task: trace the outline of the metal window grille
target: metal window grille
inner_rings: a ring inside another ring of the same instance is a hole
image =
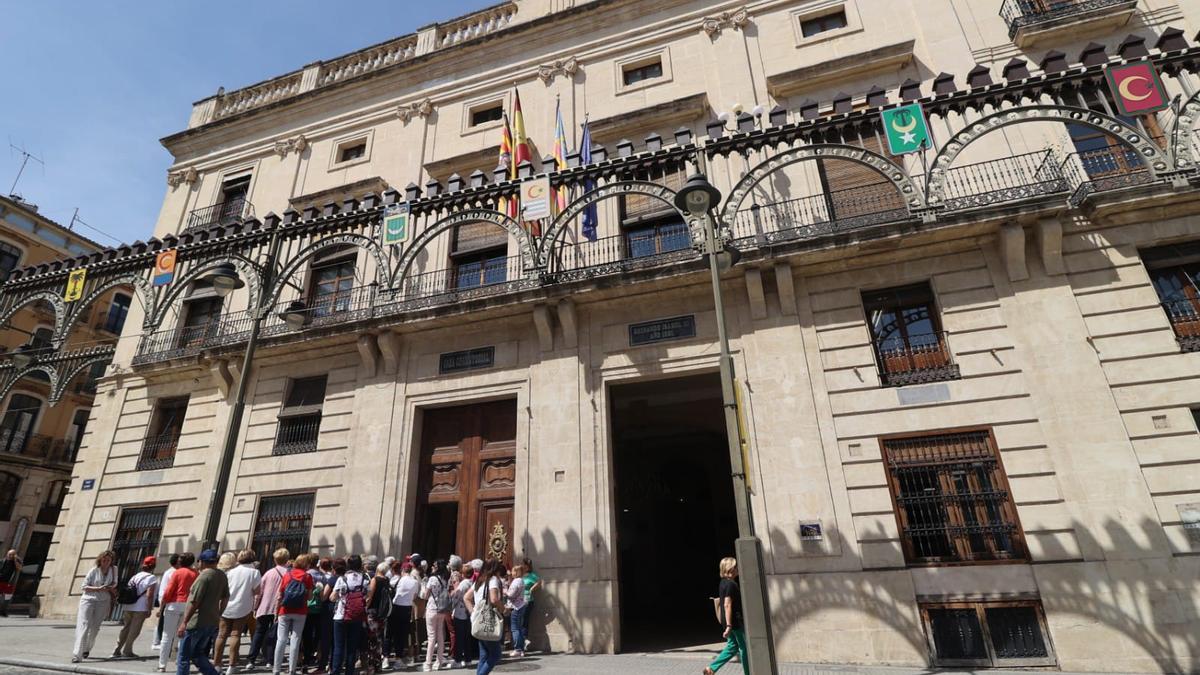
[[[298,379],[292,382],[279,415],[279,422],[273,454],[278,455],[293,454],[316,451],[324,399],[328,377],[322,376]]]
[[[1000,602],[972,602],[923,604],[921,608],[934,664],[940,666],[1046,666],[1055,664],[1055,657],[1045,638],[1045,623],[1040,603],[1036,601],[1004,601]]]
[[[910,564],[956,563],[1024,559],[1025,552],[1011,497],[999,458],[987,430],[883,440],[883,447],[906,556]]]
[[[960,378],[959,366],[954,363],[945,332],[940,330],[940,323],[932,289],[927,282],[908,286],[863,293],[863,303],[868,319],[881,383],[886,386],[900,386]]]
[[[156,554],[160,542],[167,506],[124,509],[114,536],[112,549],[115,555],[119,583],[123,584],[140,570],[141,561],[147,556]],[[121,617],[121,605],[114,603],[114,609],[111,618],[115,620]]]
[[[274,551],[280,548],[287,548],[293,557],[309,550],[309,538],[315,499],[315,495],[307,493],[303,494],[263,497],[260,502],[251,547],[257,553],[260,564],[264,569],[269,569],[271,557]]]
[[[136,470],[153,470],[169,468],[173,465],[189,401],[188,397],[161,400],[156,407],[154,417],[151,422],[150,431],[144,439]]]

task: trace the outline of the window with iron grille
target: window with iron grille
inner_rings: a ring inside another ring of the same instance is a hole
[[[293,557],[309,551],[309,541],[315,497],[312,493],[262,497],[259,504],[251,546],[258,555],[259,564],[264,570],[270,568],[273,551],[286,547]]]
[[[930,435],[882,439],[882,447],[906,559],[910,565],[926,565],[1024,560],[1026,555],[1015,508],[990,430],[967,430]]]
[[[144,439],[137,466],[137,470],[153,470],[169,468],[173,465],[189,401],[189,396],[161,399],[156,403],[147,434]]]
[[[959,369],[953,362],[939,318],[932,289],[927,282],[908,286],[867,292],[863,294],[863,302],[872,339],[881,381],[886,387],[955,379],[960,376]]]
[[[113,541],[112,550],[115,554],[115,562],[121,583],[125,582],[140,570],[142,560],[148,555],[156,555],[159,545],[167,507],[163,506],[123,509]]]
[[[323,376],[291,380],[284,403],[278,417],[278,429],[273,452],[274,456],[316,451],[323,405],[326,390],[327,376]]]
[[[1200,242],[1187,242],[1178,244],[1158,247],[1139,251],[1165,313],[1170,321],[1182,351],[1200,351]]]
[[[1055,665],[1055,658],[1046,634],[1045,620],[1040,603],[1036,601],[1007,601],[1003,602],[968,602],[924,604],[920,607],[934,666],[1040,666]]]

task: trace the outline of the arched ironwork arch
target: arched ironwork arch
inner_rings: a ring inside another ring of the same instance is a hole
[[[144,330],[149,331],[158,330],[167,312],[181,293],[185,291],[189,285],[206,272],[222,264],[231,263],[246,277],[252,306],[258,302],[261,279],[261,267],[243,256],[226,254],[194,263],[193,267],[172,284],[170,289],[159,301],[150,319],[145,322]]]
[[[0,325],[4,325],[21,309],[40,300],[49,303],[54,309],[55,318],[53,331],[55,336],[62,334],[67,315],[66,304],[59,294],[47,291],[38,291],[25,296],[18,297],[4,310],[0,314]]]
[[[947,174],[954,161],[972,142],[994,130],[1024,122],[1055,121],[1086,126],[1111,135],[1136,152],[1146,162],[1152,177],[1169,168],[1167,158],[1152,140],[1137,129],[1129,126],[1109,115],[1084,108],[1061,105],[1026,105],[1003,110],[986,116],[962,129],[944,144],[930,166],[926,182],[926,199],[929,206],[940,206],[945,200]]]
[[[516,221],[504,214],[490,209],[468,209],[450,215],[436,222],[421,233],[401,257],[392,276],[393,283],[390,287],[393,292],[400,291],[410,268],[417,255],[421,251],[439,235],[458,225],[476,222],[488,222],[502,228],[517,239],[523,274],[531,277],[538,268],[534,244],[528,232]]]
[[[334,248],[351,246],[366,249],[375,259],[378,276],[383,276],[382,283],[386,288],[391,286],[391,270],[387,263],[384,251],[375,240],[358,234],[349,233],[326,237],[310,245],[301,251],[283,267],[270,292],[269,301],[272,304],[279,302],[279,297],[293,275],[311,258],[323,251]]]
[[[632,194],[643,195],[658,199],[668,204],[686,223],[688,219],[687,214],[679,212],[674,203],[676,191],[668,187],[648,181],[616,181],[590,191],[573,200],[552,222],[544,234],[537,253],[537,263],[540,268],[546,268],[558,243],[568,224],[582,213],[587,207],[600,201]]]
[[[82,372],[95,364],[103,362],[111,362],[113,356],[110,352],[80,359],[73,359],[69,364],[65,364],[64,371],[57,384],[51,388],[50,403],[57,403],[61,398],[72,381]]]
[[[902,167],[883,156],[861,147],[842,144],[815,144],[794,148],[780,153],[762,162],[746,173],[729,194],[722,211],[723,223],[732,223],[745,200],[757,185],[782,168],[804,161],[823,159],[838,159],[858,163],[876,171],[893,184],[910,212],[923,206],[924,199],[916,184]]]
[[[48,401],[49,405],[55,403],[58,399],[56,395],[60,386],[60,378],[57,370],[48,364],[35,364],[14,372],[12,368],[6,369],[8,376],[0,384],[0,401],[4,400],[21,379],[35,372],[41,372],[47,375],[50,385],[51,396]]]
[[[1200,118],[1200,91],[1197,91],[1181,106],[1171,129],[1169,151],[1172,161],[1172,166],[1178,170],[1194,169],[1196,165],[1195,146],[1198,140],[1193,133],[1193,127],[1196,120]]]
[[[131,285],[142,303],[145,313],[143,321],[147,326],[155,311],[155,298],[153,287],[144,277],[136,275],[126,275],[105,281],[90,292],[87,296],[72,304],[68,311],[62,332],[55,335],[52,345],[57,348],[61,348],[71,329],[82,313],[105,293],[119,286]]]

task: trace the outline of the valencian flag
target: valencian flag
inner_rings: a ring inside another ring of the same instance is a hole
[[[882,111],[881,116],[891,155],[900,155],[916,152],[930,145],[929,132],[928,126],[920,104],[914,103]]]
[[[498,168],[504,168],[506,177],[510,179],[516,176],[512,160],[513,155],[511,129],[507,112],[503,117],[503,134],[499,153]],[[518,205],[515,198],[500,197],[498,210],[511,218],[516,219],[518,215]]]
[[[1115,65],[1106,69],[1106,78],[1120,113],[1125,116],[1132,116],[1156,112],[1169,106],[1169,98],[1159,75],[1150,61],[1140,61],[1121,65]]]
[[[596,203],[592,203],[585,208],[582,214],[582,234],[589,241],[596,241],[597,237],[598,211]],[[585,122],[582,126],[581,149],[581,163],[586,166],[592,163],[592,139],[589,124],[585,117]],[[583,188],[585,194],[595,189],[595,181],[591,179],[584,179]]]
[[[555,140],[553,151],[556,169],[561,171],[567,168],[567,142],[561,109],[561,100],[556,105],[556,117]],[[567,195],[566,186],[561,186],[556,192],[556,213],[563,211],[567,205]]]

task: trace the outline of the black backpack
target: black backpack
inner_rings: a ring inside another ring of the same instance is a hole
[[[375,579],[376,586],[375,593],[372,599],[372,606],[369,610],[370,615],[376,619],[386,619],[390,614],[392,606],[392,595],[390,592],[390,585],[387,578],[382,576],[376,576]]]
[[[142,595],[140,594],[132,583],[136,577],[136,575],[128,580],[118,590],[117,600],[119,604],[126,605],[131,605],[136,603]]]

